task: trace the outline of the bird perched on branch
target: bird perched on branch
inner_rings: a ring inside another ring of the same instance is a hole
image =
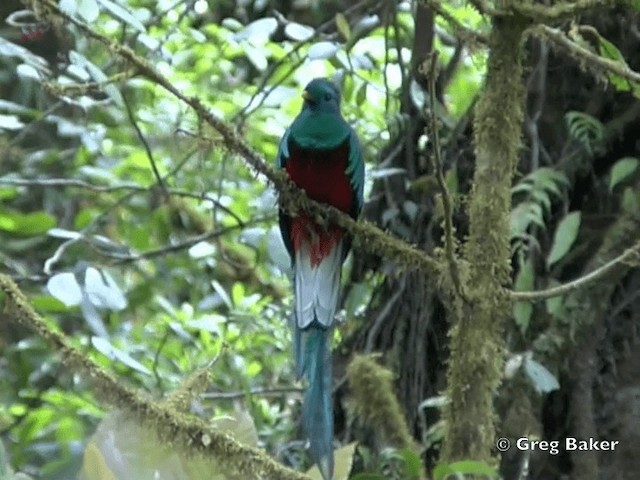
[[[282,237],[291,257],[295,303],[293,314],[293,333],[297,378],[304,377],[307,383],[302,415],[302,422],[310,443],[310,452],[325,480],[331,479],[333,474],[333,423],[331,342],[336,311],[338,305],[342,265],[350,249],[352,238],[338,225],[320,226],[307,214],[302,211],[293,217],[281,210],[279,220]],[[343,118],[340,111],[340,94],[338,88],[327,79],[314,79],[306,87],[303,93],[304,103],[301,111],[280,141],[276,166],[285,170],[293,182],[303,189],[311,199],[331,205],[356,218],[363,207],[364,165],[360,144],[356,133]]]

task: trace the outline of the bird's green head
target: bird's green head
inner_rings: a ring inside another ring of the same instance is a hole
[[[327,79],[323,78],[316,78],[308,84],[302,94],[304,101],[303,110],[307,109],[313,112],[332,112],[339,113],[340,109],[340,93],[336,85]]]

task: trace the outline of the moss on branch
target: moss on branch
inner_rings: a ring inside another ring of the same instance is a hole
[[[351,390],[352,397],[351,406],[355,414],[362,419],[364,423],[374,428],[384,441],[397,448],[409,448],[419,454],[419,449],[410,433],[399,403],[395,396],[392,382],[393,376],[392,372],[376,363],[371,356],[359,355],[354,357],[347,369],[347,377]]]
[[[146,394],[118,382],[116,378],[98,365],[70,343],[67,337],[37,314],[12,279],[6,275],[0,274],[4,319],[15,322],[32,330],[49,342],[61,356],[64,363],[77,370],[86,373],[91,379],[100,397],[113,406],[128,413],[143,426],[153,428],[161,441],[191,455],[209,456],[222,471],[243,478],[261,478],[279,480],[301,480],[309,478],[281,465],[260,450],[240,444],[231,437],[212,428],[199,418],[176,410],[173,405],[180,402],[178,397],[166,403],[152,399]],[[196,384],[202,379],[202,375],[198,374],[184,386],[189,390],[197,389]]]

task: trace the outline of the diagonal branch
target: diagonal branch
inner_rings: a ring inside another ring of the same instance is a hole
[[[372,252],[393,260],[403,269],[421,269],[429,273],[437,273],[441,267],[439,262],[418,249],[396,238],[390,236],[375,226],[365,222],[356,222],[347,215],[335,208],[318,203],[308,198],[303,190],[294,185],[285,174],[266,164],[265,160],[249,146],[244,141],[228,124],[214,115],[198,97],[185,95],[147,61],[140,57],[129,47],[119,44],[95,31],[84,23],[61,11],[53,0],[34,0],[48,10],[49,14],[74,25],[87,36],[103,44],[114,54],[131,64],[145,77],[166,90],[179,100],[193,109],[200,118],[218,132],[225,147],[240,156],[256,171],[268,179],[278,191],[280,196],[280,207],[291,213],[301,209],[307,211],[317,219],[322,219],[341,226],[355,238],[355,245]]]
[[[161,402],[155,401],[147,395],[120,383],[109,373],[95,363],[71,343],[65,335],[52,328],[33,309],[24,295],[8,276],[0,273],[0,289],[5,317],[36,332],[50,343],[62,356],[64,362],[78,367],[88,374],[102,397],[111,404],[130,413],[143,424],[157,431],[159,438],[178,448],[182,446],[192,454],[209,456],[222,471],[249,478],[255,478],[258,471],[260,478],[279,480],[304,480],[308,477],[285,467],[274,461],[261,451],[241,444],[227,435],[210,427],[207,423],[197,417],[182,413]]]
[[[632,70],[624,63],[601,57],[569,39],[561,30],[549,27],[545,25],[540,25],[529,31],[533,34],[549,42],[563,51],[589,69],[594,70],[598,73],[604,72],[619,76],[631,82],[640,83],[640,73]]]

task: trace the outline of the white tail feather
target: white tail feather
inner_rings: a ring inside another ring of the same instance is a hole
[[[317,265],[312,265],[309,249],[309,243],[305,242],[295,254],[295,294],[297,322],[297,326],[302,329],[306,328],[315,320],[327,328],[333,324],[338,301],[341,273],[341,266],[343,259],[344,240],[340,239],[336,242],[328,255]]]

